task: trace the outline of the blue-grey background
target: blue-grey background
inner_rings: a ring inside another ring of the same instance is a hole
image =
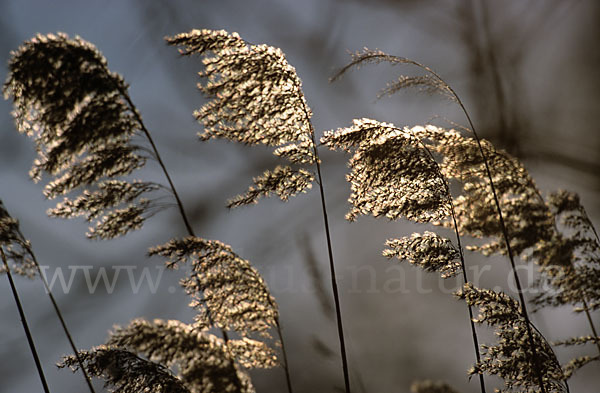
[[[195,85],[200,59],[180,59],[175,49],[165,46],[163,37],[197,28],[236,30],[248,41],[281,47],[302,79],[317,133],[347,125],[356,117],[371,117],[404,125],[422,124],[436,116],[438,124],[466,121],[454,104],[409,92],[376,102],[377,91],[402,70],[384,65],[355,71],[336,84],[328,84],[329,75],[349,60],[348,52],[368,47],[417,60],[436,69],[460,93],[482,135],[523,158],[543,191],[564,188],[579,192],[592,218],[599,218],[600,146],[597,113],[600,102],[599,4],[595,1],[371,0],[157,1],[81,1],[1,0],[0,5],[0,60],[5,66],[12,50],[37,33],[64,32],[90,40],[104,53],[112,70],[120,73],[131,85],[130,93],[156,141],[200,236],[228,242],[263,273],[279,303],[296,392],[335,391],[342,383],[334,321],[323,312],[331,300],[319,202],[316,189],[285,204],[274,199],[249,207],[227,212],[223,201],[245,189],[253,177],[275,162],[267,150],[218,141],[199,143],[195,135],[200,130],[191,113],[204,102]],[[323,152],[324,174],[354,387],[357,392],[408,392],[411,381],[422,379],[446,380],[461,392],[478,392],[478,383],[465,377],[473,357],[466,308],[440,286],[438,278],[380,257],[383,241],[390,236],[403,236],[420,227],[365,218],[351,225],[343,220],[348,192],[343,156]],[[44,212],[54,204],[43,199],[41,185],[28,180],[27,172],[35,155],[32,142],[14,130],[8,100],[0,104],[0,197],[31,241],[41,263],[50,269],[92,265],[92,277],[104,266],[110,275],[119,266],[149,267],[155,275],[162,261],[145,257],[146,248],[186,233],[175,210],[156,215],[141,231],[111,242],[90,242],[84,238],[85,222],[49,219]],[[177,286],[178,272],[164,272],[155,294],[145,285],[135,294],[123,270],[112,294],[102,286],[91,294],[80,271],[68,293],[55,292],[80,348],[102,344],[113,324],[124,324],[136,317],[190,320],[194,316]],[[18,286],[52,391],[75,392],[86,390],[81,377],[53,366],[69,349],[39,280],[18,279]],[[6,279],[0,280],[0,392],[35,392],[41,390]],[[589,334],[583,318],[561,308],[535,316],[536,322],[550,339]],[[506,261],[500,258],[481,260],[474,256],[469,259],[482,270],[488,266],[480,285],[508,287]],[[578,372],[571,384],[572,392],[595,393],[600,383],[597,364]],[[285,390],[282,370],[252,372],[259,393]],[[163,182],[159,168],[151,162],[140,176]],[[319,270],[315,278],[305,260],[313,256]],[[562,361],[585,350],[558,353]],[[329,298],[318,297],[321,284]],[[0,79],[6,79],[6,67],[0,69]],[[399,294],[399,282],[407,289]]]

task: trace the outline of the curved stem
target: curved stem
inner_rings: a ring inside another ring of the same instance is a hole
[[[461,266],[463,274],[463,281],[465,285],[469,284],[466,272],[466,266],[462,247],[455,214],[454,206],[452,206],[451,216],[452,218],[458,245],[459,253],[461,262]],[[478,338],[475,325],[473,311],[471,305],[467,303],[471,330],[474,347],[476,358],[477,364],[481,363],[481,359]],[[478,373],[479,377],[481,392],[486,393],[484,378],[483,373]]]
[[[340,301],[334,262],[328,217],[323,182],[321,172],[320,161],[315,137],[315,133],[306,104],[304,104],[303,109],[306,120],[309,126],[314,155],[320,194],[322,213],[326,237],[327,246],[332,288],[336,313],[336,318],[342,363],[345,387],[345,393],[351,393],[348,362],[347,358]],[[299,86],[296,87],[301,91]]]
[[[513,276],[516,284],[519,298],[521,305],[521,313],[526,323],[527,341],[532,353],[532,363],[541,392],[546,393],[546,389],[543,380],[541,367],[533,338],[533,333],[531,329],[531,323],[528,314],[522,288],[519,277],[516,270],[516,265],[507,229],[491,172],[488,160],[479,137],[470,116],[458,95],[450,85],[438,74],[431,68],[413,60],[401,57],[388,55],[378,51],[376,52],[370,52],[362,56],[357,56],[353,61],[342,68],[331,78],[331,81],[335,80],[351,68],[365,62],[375,62],[386,61],[397,64],[410,64],[422,69],[430,74],[441,83],[441,84],[456,101],[465,115],[470,126],[475,139],[485,167],[486,177],[488,178],[501,228],[502,236],[504,240],[512,269]]]
[[[590,326],[595,338],[598,338],[598,334],[593,321],[589,312],[589,308],[586,300],[583,299],[584,308],[586,316],[589,322]],[[593,224],[587,215],[586,211],[583,211],[584,216],[589,226],[592,230],[595,236],[597,244],[600,246],[600,238]],[[600,342],[596,339],[596,345],[600,355]]]
[[[327,244],[330,271],[331,275],[331,283],[333,292],[336,311],[336,317],[342,362],[345,386],[345,392],[350,393],[349,369],[347,359],[342,319],[340,302],[334,263],[331,238],[323,184],[320,166],[320,162],[316,146],[314,131],[311,123],[311,135],[313,143],[313,149],[315,156],[315,160],[317,171],[323,217]]]
[[[584,298],[583,300],[584,310],[589,323],[593,334],[596,339],[595,341],[599,352],[600,354],[600,342],[598,339],[598,334],[593,321],[589,312],[589,308],[586,300]]]
[[[453,94],[464,113],[468,121],[482,157],[497,211],[501,228],[509,259],[511,264],[513,275],[517,288],[519,298],[521,303],[522,315],[525,320],[529,346],[532,351],[533,361],[537,376],[539,386],[542,393],[546,393],[541,368],[533,339],[533,333],[531,329],[531,322],[527,310],[526,303],[519,277],[517,271],[512,249],[499,200],[497,194],[488,160],[486,156],[480,139],[476,131],[473,123],[464,105],[455,91],[434,71],[427,67],[425,69],[437,78],[441,82],[446,85],[449,91]]]
[[[456,237],[460,257],[463,280],[465,285],[469,284],[468,277],[466,271],[466,266],[461,239],[454,206],[454,201],[447,181],[445,177],[442,173],[439,165],[431,152],[427,147],[419,138],[419,142],[426,151],[436,165],[437,172],[439,177],[443,181],[446,193],[449,199],[451,210],[451,216]],[[473,311],[471,305],[467,303],[471,332],[477,364],[481,363],[481,358],[478,338],[475,325]],[[481,393],[486,393],[484,377],[482,373],[478,373],[479,377]]]
[[[319,186],[322,213],[325,231],[332,287],[336,312],[336,318],[344,378],[345,388],[345,393],[351,393],[349,371],[344,334],[340,302],[336,276],[328,216],[320,164],[314,128],[310,119],[310,114],[304,99],[302,106],[306,121],[308,125],[311,139],[317,172],[317,182]],[[296,83],[296,87],[300,93],[302,88]]]
[[[50,291],[48,284],[45,278],[43,278],[42,281],[57,315],[64,331],[68,341],[72,349],[85,379],[87,385],[90,392],[95,393],[95,391],[92,384],[91,379],[86,370],[83,366],[83,362],[81,358],[78,350],[68,329],[54,297]],[[38,268],[39,271],[39,265]]]
[[[597,331],[589,310],[587,300],[584,295],[581,300],[589,325],[594,337],[598,337]],[[579,211],[582,217],[594,234],[598,245],[600,246],[600,239],[593,224],[583,208]],[[527,175],[528,184],[535,193],[535,195],[541,204],[546,205],[544,198],[532,179]],[[495,154],[500,156],[507,162],[514,166],[514,163],[506,155],[496,151],[490,151],[491,154]],[[560,233],[556,222],[556,218],[553,214],[553,228],[557,235]],[[574,261],[569,259],[570,269],[575,270]],[[532,324],[534,328],[547,343],[545,338],[537,328]],[[596,341],[596,346],[600,355],[600,342]],[[565,383],[568,390],[568,384],[565,379]],[[551,346],[548,347],[554,352]]]
[[[598,338],[598,334],[593,321],[590,314],[588,305],[585,297],[583,300],[584,310],[595,338]],[[596,239],[596,243],[600,246],[600,238],[592,222],[585,211],[582,206],[581,212],[589,227],[593,232]],[[600,355],[600,342],[596,339],[596,345]]]
[[[583,309],[589,324],[594,337],[598,337],[597,331],[589,310],[588,302],[584,295],[581,300],[583,304]],[[596,242],[600,247],[600,239],[595,228],[593,224],[585,212],[586,211],[580,211],[584,219],[590,227],[596,238]],[[531,185],[535,190],[537,196],[541,203],[545,204],[545,200],[539,191],[535,186]],[[558,227],[556,222],[556,218],[553,218],[553,227],[557,234],[559,233]],[[574,260],[570,260],[570,269],[573,269],[574,272],[575,270]],[[600,355],[600,341],[595,342]]]
[[[176,200],[177,206],[186,228],[189,235],[195,237],[195,234],[189,221],[182,202],[179,196],[166,167],[150,134],[126,90],[120,88],[120,92],[127,102],[136,119],[149,142],[152,148],[153,154],[160,166],[167,180],[170,187],[170,190]],[[276,324],[278,333],[282,347],[282,353],[284,360],[284,370],[285,370],[288,393],[293,393],[287,356],[280,326],[279,320],[277,317]],[[224,328],[220,328],[224,340],[227,344],[229,340],[229,336],[227,332]],[[212,318],[209,311],[208,315],[209,321],[212,325]]]
[[[27,245],[25,248],[33,260],[46,292],[51,302],[62,327],[66,337],[82,372],[87,385],[91,393],[95,393],[90,377],[87,372],[71,334],[67,326],[61,311],[51,291],[45,276],[42,271],[39,263],[31,247]],[[18,234],[23,240],[25,238],[19,229]]]
[[[41,364],[27,321],[14,283],[3,247],[0,247],[0,253],[12,291],[15,302],[17,306],[20,317],[27,339],[42,385],[45,393],[50,393]]]
[[[185,212],[183,205],[166,167],[161,157],[150,133],[143,122],[141,116],[137,110],[126,90],[120,87],[118,89],[127,102],[131,110],[150,144],[157,160],[169,184],[171,190],[176,200],[179,211],[189,235],[196,237]]]
[[[171,192],[176,200],[177,206],[189,236],[195,237],[195,234],[186,214],[183,204],[166,167],[161,157],[150,133],[146,127],[140,115],[132,101],[127,91],[123,88],[119,86],[119,91],[126,101],[140,126],[140,128],[144,133],[153,150],[155,157],[161,168],[168,182]],[[230,341],[225,328],[220,328],[222,335],[225,342]],[[212,319],[209,311],[208,317],[212,325]]]
[[[288,393],[293,393],[289,368],[288,360],[285,345],[283,338],[282,331],[279,319],[277,316],[276,321],[276,326],[281,345],[282,353],[284,364],[284,371],[285,371]]]

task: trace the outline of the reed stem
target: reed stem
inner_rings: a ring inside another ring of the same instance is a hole
[[[25,314],[16,289],[3,247],[0,247],[0,253],[12,291],[15,302],[17,306],[20,317],[27,339],[39,376],[42,385],[45,393],[50,393],[44,373],[41,364],[26,318]]]
[[[345,387],[345,393],[350,393],[350,381],[346,347],[345,342],[341,309],[340,300],[335,269],[331,238],[323,182],[321,171],[320,160],[317,147],[314,128],[310,119],[309,109],[306,104],[303,104],[303,110],[306,121],[309,126],[311,139],[315,158],[315,163],[317,171],[317,181],[319,188],[324,227],[325,231],[332,288],[336,313],[336,319],[344,379]],[[301,86],[296,83],[296,88],[301,92]]]
[[[281,345],[282,353],[284,364],[284,369],[286,377],[286,381],[288,393],[293,393],[290,373],[287,354],[283,338],[282,331],[279,319],[277,316],[276,321],[276,326],[279,338]]]
[[[314,130],[310,122],[311,132],[311,136],[313,143],[313,149],[315,157],[320,195],[323,219],[326,237],[332,288],[336,312],[336,318],[342,363],[345,387],[345,393],[351,393],[350,387],[349,370],[346,352],[340,301],[334,262],[330,232],[325,196],[322,178],[319,158],[314,135]]]
[[[523,294],[523,291],[519,276],[517,272],[513,253],[503,215],[491,172],[490,166],[479,137],[476,131],[473,123],[464,105],[455,91],[439,75],[429,68],[421,65],[421,67],[429,72],[444,84],[454,96],[465,115],[477,144],[484,163],[487,177],[489,181],[503,236],[517,289],[518,294],[521,305],[521,314],[525,321],[528,343],[532,352],[534,369],[535,369],[539,387],[542,393],[546,393],[546,389],[544,383],[540,364],[533,337],[533,333],[531,327],[531,322],[527,310],[526,301]]]
[[[28,246],[26,248],[34,263],[43,284],[46,292],[52,304],[56,314],[60,322],[66,337],[82,372],[87,385],[91,393],[95,393],[90,377],[87,372],[71,334],[67,326],[61,311],[51,291],[48,283],[34,254],[32,249]],[[24,239],[25,239],[19,229],[18,234]]]
[[[470,284],[468,278],[466,271],[466,264],[459,230],[455,212],[454,201],[448,183],[432,153],[420,140],[419,142],[426,151],[436,165],[437,172],[440,179],[443,181],[446,193],[449,199],[451,210],[451,217],[453,222],[453,226],[457,241],[457,247],[458,247],[461,264],[462,273],[464,285]],[[481,358],[478,338],[475,325],[473,311],[471,305],[467,303],[471,332],[477,364],[481,362]],[[481,393],[486,393],[484,377],[482,373],[478,373],[480,385]]]

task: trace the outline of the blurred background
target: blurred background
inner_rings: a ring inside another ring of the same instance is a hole
[[[470,112],[481,135],[523,159],[542,190],[568,189],[578,192],[592,219],[600,219],[600,134],[596,119],[600,102],[600,3],[593,0],[439,0],[167,1],[5,1],[0,2],[0,59],[5,66],[12,50],[37,33],[65,32],[93,42],[107,58],[110,66],[131,85],[130,92],[156,142],[200,236],[229,243],[261,271],[279,303],[294,385],[296,392],[332,392],[343,386],[331,297],[320,207],[317,190],[284,203],[274,198],[254,206],[228,211],[224,201],[246,189],[253,177],[276,162],[268,150],[219,141],[199,142],[195,134],[200,130],[191,113],[205,102],[196,88],[199,58],[180,59],[175,49],[165,45],[163,37],[197,28],[222,29],[238,32],[245,40],[281,47],[303,81],[317,133],[351,124],[352,118],[369,117],[399,125],[467,123],[455,104],[409,91],[378,101],[374,97],[387,81],[412,70],[382,65],[365,67],[330,85],[328,78],[349,60],[349,53],[366,47],[413,59],[432,67],[454,87]],[[465,376],[474,359],[466,308],[450,294],[457,284],[380,257],[385,239],[424,229],[407,223],[362,218],[351,224],[343,220],[350,187],[344,182],[345,156],[323,152],[323,168],[354,390],[358,392],[408,392],[412,381],[422,379],[445,380],[461,392],[478,392],[478,382]],[[56,281],[55,294],[79,346],[84,349],[103,343],[114,323],[123,325],[135,317],[192,320],[193,314],[177,284],[179,273],[161,270],[162,261],[145,257],[147,248],[186,233],[175,209],[150,219],[143,230],[109,242],[86,241],[84,220],[63,221],[48,218],[44,211],[55,204],[42,198],[42,184],[34,184],[26,175],[35,156],[32,141],[16,132],[7,100],[0,104],[0,197],[30,240],[39,259],[50,275],[62,268],[67,280],[70,266],[91,266],[77,270],[70,290],[64,291]],[[17,283],[52,391],[77,392],[85,389],[81,375],[55,368],[54,364],[70,350],[39,281],[18,278]],[[6,278],[0,280],[0,392],[35,392],[41,389]],[[585,319],[565,308],[536,314],[535,322],[550,340],[588,333]],[[481,273],[480,286],[509,288],[507,262],[501,258],[483,259],[469,254],[470,263]],[[257,392],[274,392],[286,389],[282,369],[252,372]],[[571,381],[572,392],[595,393],[600,382],[596,364],[581,370]],[[116,286],[111,290],[100,281],[95,291],[88,290],[84,270],[93,282],[103,267]],[[133,290],[127,271],[138,280],[144,267],[158,283],[157,289],[145,284]],[[140,176],[147,180],[164,181],[157,165],[150,163]],[[561,362],[587,351],[558,352]],[[483,342],[493,337],[482,327]],[[6,67],[0,69],[0,79],[6,79]],[[488,377],[489,385],[498,386],[498,381]]]

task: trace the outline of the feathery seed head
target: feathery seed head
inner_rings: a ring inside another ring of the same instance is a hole
[[[459,251],[454,246],[449,239],[444,238],[432,232],[426,231],[422,234],[414,233],[409,237],[405,237],[398,239],[390,239],[385,242],[389,248],[383,251],[383,255],[389,259],[395,257],[401,260],[405,260],[428,271],[435,271],[439,272],[442,278],[454,277],[462,271]]]
[[[450,215],[450,201],[445,181],[439,171],[438,165],[417,137],[408,129],[397,128],[391,124],[368,119],[354,119],[353,126],[325,133],[321,141],[331,149],[340,149],[354,153],[348,164],[352,171],[346,176],[352,191],[349,200],[351,208],[346,218],[353,221],[358,215],[372,215],[376,217],[384,216],[393,220],[402,217],[418,222],[428,222],[443,219]]]
[[[496,292],[491,290],[477,288],[469,283],[457,292],[456,296],[479,309],[479,315],[473,321],[480,324],[485,323],[495,329],[495,333],[498,338],[494,345],[481,345],[482,353],[481,361],[470,370],[470,375],[484,373],[498,376],[504,380],[505,392],[540,392],[536,369],[533,365],[534,357],[529,344],[525,318],[523,318],[519,302],[502,292]],[[532,332],[536,357],[541,364],[539,368],[542,372],[542,378],[546,392],[565,392],[564,375],[561,367],[555,355],[547,341],[536,331]]]
[[[196,30],[166,39],[169,44],[185,48],[182,53],[186,55],[196,54],[206,56],[203,60],[205,68],[199,75],[207,81],[199,84],[199,88],[211,100],[196,113],[196,118],[205,126],[201,139],[222,138],[247,144],[264,144],[277,147],[286,147],[294,144],[296,162],[314,163],[310,121],[310,112],[301,89],[301,82],[297,75],[294,67],[289,64],[281,50],[267,45],[251,45],[242,40],[237,34],[229,34],[223,31]]]
[[[202,54],[204,69],[199,73],[203,81],[197,85],[209,101],[193,114],[203,126],[204,132],[199,135],[201,139],[221,138],[250,145],[264,145],[275,147],[273,154],[297,165],[313,165],[316,161],[313,130],[310,121],[312,114],[302,91],[302,84],[294,67],[289,64],[281,50],[267,45],[252,45],[241,39],[236,33],[230,34],[222,30],[194,30],[167,39],[168,44],[180,47],[183,55]],[[228,207],[234,207],[255,203],[259,197],[275,193],[284,201],[300,192],[308,191],[314,177],[305,170],[279,166],[273,171],[267,171],[255,179],[255,183],[247,192],[232,199]]]
[[[156,319],[151,322],[141,319],[135,319],[126,327],[117,329],[111,333],[106,345],[125,349],[146,357],[152,361],[178,370],[177,375],[192,393],[226,392],[254,392],[253,388],[246,373],[236,363],[237,355],[241,355],[240,364],[252,367],[270,368],[276,364],[273,352],[264,343],[253,340],[233,340],[226,342],[210,333],[196,330],[193,326],[174,320],[167,321]]]
[[[270,336],[268,330],[274,327],[279,316],[277,306],[263,278],[251,264],[234,253],[230,246],[218,241],[201,239],[196,237],[189,237],[182,239],[174,239],[164,245],[155,247],[150,250],[149,255],[160,255],[167,258],[167,266],[173,266],[190,261],[192,271],[180,282],[194,301],[190,304],[200,312],[198,316],[200,324],[206,324],[209,317],[217,327],[227,330],[233,330],[245,337],[253,333],[266,337]]]
[[[48,214],[68,218],[85,214],[90,222],[101,216],[87,235],[93,238],[111,238],[141,227],[145,218],[158,209],[151,199],[142,199],[141,195],[157,189],[157,185],[150,183],[130,184],[133,190],[120,194],[129,182],[114,179],[127,176],[145,164],[147,157],[140,153],[142,149],[132,143],[132,138],[141,131],[139,115],[126,96],[127,85],[118,74],[109,71],[106,60],[94,46],[78,37],[71,39],[65,34],[39,35],[28,41],[12,55],[9,65],[10,72],[4,87],[5,96],[13,98],[15,119],[19,130],[34,139],[38,155],[30,172],[31,177],[38,181],[44,172],[52,178],[44,188],[45,197],[51,199],[80,190],[81,195],[73,199],[67,198]],[[118,188],[106,186],[113,180],[121,183]],[[98,191],[86,190],[98,186]]]

